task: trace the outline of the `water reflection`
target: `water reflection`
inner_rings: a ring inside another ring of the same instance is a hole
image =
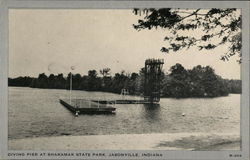
[[[160,118],[160,111],[161,109],[160,104],[144,104],[143,106],[145,114],[143,114],[147,120],[154,120],[152,121],[156,120],[159,120]]]

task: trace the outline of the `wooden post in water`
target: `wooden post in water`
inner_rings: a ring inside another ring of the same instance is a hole
[[[70,72],[70,103],[71,105],[71,100],[72,96],[71,98],[72,86],[72,72]],[[76,68],[73,66],[70,67],[72,71]]]

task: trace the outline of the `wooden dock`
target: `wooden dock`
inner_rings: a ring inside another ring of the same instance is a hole
[[[92,101],[91,100],[75,99],[71,101],[71,105],[67,100],[64,100],[60,99],[60,103],[72,112],[76,114],[111,114],[115,112],[116,108],[106,105],[108,104],[103,104]]]
[[[72,99],[70,103],[69,99],[63,99],[65,100],[60,99],[60,103],[65,107],[72,112],[76,114],[110,114],[115,113],[116,108],[114,107],[112,107],[112,105],[121,104],[152,104],[152,103],[146,100],[140,100],[123,99],[117,100],[95,100],[77,99]],[[154,104],[158,102],[153,102]]]

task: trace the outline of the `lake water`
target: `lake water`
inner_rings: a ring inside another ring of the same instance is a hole
[[[160,105],[154,106],[139,104],[116,104],[116,114],[110,115],[80,115],[76,117],[72,113],[59,103],[59,98],[69,98],[69,91],[65,90],[49,89],[39,89],[19,87],[9,87],[9,105],[8,110],[9,116],[8,120],[9,126],[8,134],[10,139],[16,139],[30,137],[50,136],[69,135],[96,135],[105,134],[160,133],[177,133],[186,132],[223,133],[240,132],[240,94],[231,94],[227,97],[209,98],[189,98],[183,99],[165,98],[161,98]],[[88,99],[121,99],[121,96],[116,94],[100,92],[72,91],[72,97]],[[137,99],[140,97],[129,96],[130,99]],[[185,112],[185,116],[181,115]]]

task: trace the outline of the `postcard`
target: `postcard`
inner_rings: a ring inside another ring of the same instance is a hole
[[[1,42],[1,86],[1,137],[0,156],[4,159],[240,159],[244,160],[249,158],[249,2],[221,1],[179,1],[173,2],[165,1],[1,1]]]

